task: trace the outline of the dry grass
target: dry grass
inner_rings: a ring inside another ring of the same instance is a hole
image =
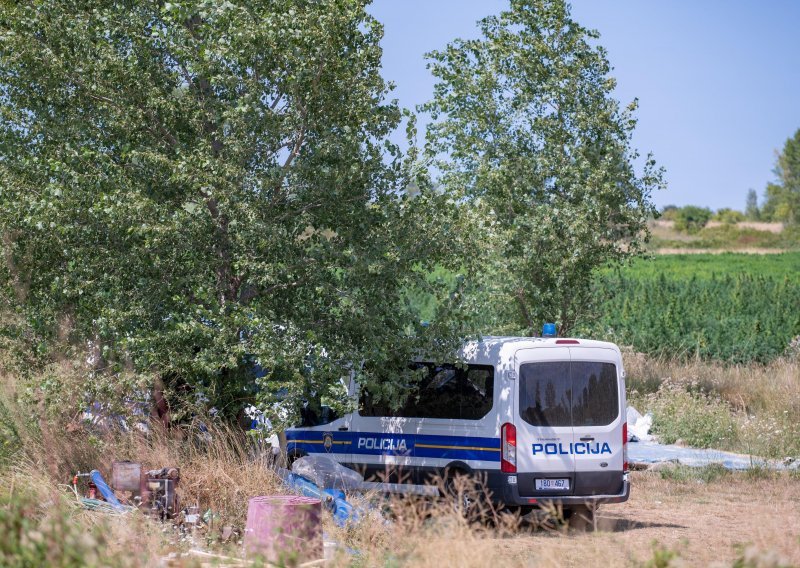
[[[769,566],[800,564],[800,478],[787,473],[759,476],[737,473],[721,476],[668,476],[646,472],[633,474],[633,493],[628,503],[603,507],[597,515],[596,531],[585,534],[559,530],[559,523],[537,528],[520,522],[519,516],[490,510],[491,523],[472,523],[456,509],[461,500],[432,502],[405,499],[376,505],[360,524],[346,529],[335,528],[328,514],[323,525],[330,536],[359,553],[355,556],[342,550],[331,564],[341,566],[549,566],[640,565],[657,556],[676,565]],[[219,544],[219,528],[231,524],[241,535],[249,497],[284,491],[273,474],[242,432],[221,426],[213,429],[210,439],[202,439],[192,430],[152,433],[148,438],[138,434],[96,434],[82,428],[67,429],[62,423],[35,420],[5,392],[6,406],[23,446],[11,467],[5,466],[0,477],[0,496],[31,494],[38,505],[32,514],[44,520],[63,508],[77,528],[104,536],[100,545],[124,566],[163,565],[166,555],[189,548],[174,531],[139,514],[117,517],[81,510],[59,484],[67,483],[76,469],[96,468],[107,473],[113,460],[130,459],[143,462],[145,467],[175,466],[182,469],[181,495],[184,506],[199,502],[202,511],[212,509],[219,517],[213,530],[198,544],[230,555],[240,555],[239,543]],[[797,362],[783,361],[767,366],[723,366],[698,362],[678,363],[625,354],[629,387],[651,393],[667,378],[696,384],[723,397],[737,415],[771,417],[800,411],[800,370]],[[194,560],[178,557],[170,566],[191,566]]]
[[[470,524],[445,504],[419,506],[413,502],[397,505],[392,526],[386,526],[370,521],[350,532],[350,542],[361,551],[359,557],[339,556],[337,565],[386,566],[474,567],[529,566],[536,567],[641,566],[658,556],[670,560],[672,566],[733,566],[747,558],[753,562],[737,566],[800,566],[800,483],[797,478],[785,473],[757,479],[742,473],[733,473],[705,482],[700,478],[680,483],[664,478],[657,472],[637,472],[632,475],[633,490],[631,500],[624,504],[603,506],[597,514],[595,529],[585,533],[550,529],[544,530],[518,523],[518,517],[507,516],[494,526]]]
[[[679,361],[650,357],[635,353],[625,353],[624,359],[627,375],[627,387],[640,392],[654,392],[665,379],[693,382],[707,391],[717,393],[735,409],[752,414],[757,413],[776,413],[786,411],[800,416],[800,360],[778,359],[767,365],[732,365],[699,360],[691,361]]]
[[[676,387],[694,392],[707,393],[710,398],[718,397],[727,408],[735,429],[735,435],[729,438],[725,449],[767,457],[800,459],[800,359],[779,359],[767,365],[730,365],[700,361],[676,361],[647,357],[641,354],[625,353],[624,358],[628,378],[629,400],[642,412],[659,409],[664,401],[658,398],[674,392]],[[687,412],[685,419],[689,419],[692,414]],[[671,387],[659,390],[662,385]],[[682,419],[679,415],[671,419]]]

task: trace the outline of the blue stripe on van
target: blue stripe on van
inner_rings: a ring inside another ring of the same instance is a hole
[[[500,440],[496,438],[465,436],[432,435],[373,432],[325,432],[317,430],[291,430],[286,432],[289,452],[297,450],[306,453],[345,453],[361,455],[385,455],[469,460],[500,461]],[[327,448],[325,438],[329,438]]]

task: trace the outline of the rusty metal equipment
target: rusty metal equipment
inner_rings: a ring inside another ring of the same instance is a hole
[[[172,519],[179,513],[180,509],[177,489],[180,479],[180,472],[178,468],[165,468],[150,470],[144,474],[144,489],[142,493],[142,505],[149,513],[162,519]]]
[[[112,465],[111,485],[115,491],[129,491],[137,494],[141,493],[143,479],[142,478],[142,467],[140,463],[125,461],[114,461]]]
[[[112,486],[115,491],[127,491],[133,493],[133,499],[142,511],[164,520],[173,519],[180,511],[177,489],[180,478],[180,469],[172,467],[168,467],[143,471],[141,463],[126,461],[115,461],[112,465]]]

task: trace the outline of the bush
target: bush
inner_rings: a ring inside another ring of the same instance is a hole
[[[63,505],[49,506],[46,514],[41,515],[34,499],[28,496],[0,496],[0,566],[12,568],[37,568],[42,566],[66,568],[126,566],[122,556],[110,554],[103,538],[97,530],[90,530],[73,520]]]
[[[676,230],[692,234],[696,233],[705,226],[712,216],[712,211],[707,208],[703,208],[695,206],[686,206],[677,210],[676,214],[674,215],[675,227]]]
[[[717,221],[728,224],[733,224],[745,221],[745,215],[739,211],[728,208],[722,208],[713,215],[712,220]]]
[[[700,391],[694,384],[684,385],[667,379],[659,388],[657,392],[646,396],[647,410],[653,413],[653,433],[659,436],[661,442],[671,444],[681,440],[692,447],[707,448],[712,447],[716,448],[731,447],[735,444],[738,436],[738,428],[730,406],[719,398]]]

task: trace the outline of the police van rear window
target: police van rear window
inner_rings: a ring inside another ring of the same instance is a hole
[[[404,406],[393,411],[388,403],[375,402],[366,390],[362,390],[359,413],[362,416],[384,416],[476,420],[484,417],[491,409],[493,404],[494,370],[492,366],[478,365],[459,366],[451,365],[436,365],[417,362],[414,366],[424,373],[423,378],[410,392]]]
[[[619,413],[619,402],[616,366],[612,363],[578,361],[574,362],[556,362],[523,363],[520,369],[520,412],[522,419],[534,426],[599,426],[608,425],[616,419]]]

